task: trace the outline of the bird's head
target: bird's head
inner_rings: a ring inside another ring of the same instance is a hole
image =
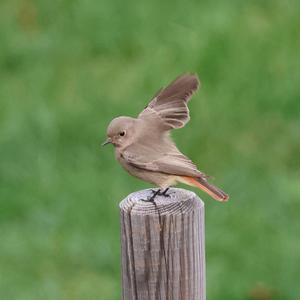
[[[116,118],[111,121],[107,128],[107,140],[101,145],[103,146],[108,144],[112,144],[117,147],[124,147],[130,144],[131,143],[134,132],[134,124],[136,120],[136,119],[128,117],[121,116]]]

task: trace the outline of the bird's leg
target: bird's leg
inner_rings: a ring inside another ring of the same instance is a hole
[[[141,199],[141,201],[146,202],[154,202],[155,197],[158,195],[160,195],[160,189],[156,190],[152,189],[154,190],[151,190],[152,194],[152,196],[147,198],[148,199]]]
[[[167,192],[169,189],[170,188],[166,188],[166,189],[159,193],[159,195],[165,196],[166,197],[170,197],[170,194],[167,194]]]
[[[154,202],[154,200],[157,195],[159,196],[170,197],[170,194],[172,193],[167,194],[167,193],[169,189],[170,188],[167,188],[162,191],[160,189],[156,190],[155,189],[151,189],[152,195],[151,197],[150,197],[145,200],[146,199],[141,199],[142,201],[147,202]]]
[[[154,202],[155,197],[158,195],[160,195],[161,191],[160,193],[160,189],[156,190],[158,191],[152,190],[153,194],[149,199],[148,201],[153,202]]]

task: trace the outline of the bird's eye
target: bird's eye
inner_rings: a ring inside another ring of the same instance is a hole
[[[119,133],[120,136],[124,136],[125,135],[125,131],[123,131]]]

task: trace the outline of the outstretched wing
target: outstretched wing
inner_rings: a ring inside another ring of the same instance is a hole
[[[142,112],[139,114],[138,118],[159,126],[164,131],[183,127],[189,120],[189,111],[187,104],[193,94],[198,88],[199,84],[199,80],[196,74],[183,74],[177,78],[165,88],[161,89]]]

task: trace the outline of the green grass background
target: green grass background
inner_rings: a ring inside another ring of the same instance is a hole
[[[210,300],[273,299],[299,300],[300,294],[300,195],[300,76],[299,1],[260,1],[141,1],[1,0],[0,8],[0,299],[8,300],[63,299],[94,299],[113,300],[120,299],[120,249],[118,202],[131,192],[149,186],[128,176],[114,160],[112,149],[98,147],[105,136],[106,126],[113,117],[120,115],[137,115],[157,89],[185,71],[198,72],[202,82],[202,88],[190,103],[191,121],[185,128],[174,133],[174,138],[182,151],[193,159],[200,169],[216,178],[215,182],[231,195],[230,203],[224,205],[211,200],[207,195],[197,191],[206,204],[207,291]]]

